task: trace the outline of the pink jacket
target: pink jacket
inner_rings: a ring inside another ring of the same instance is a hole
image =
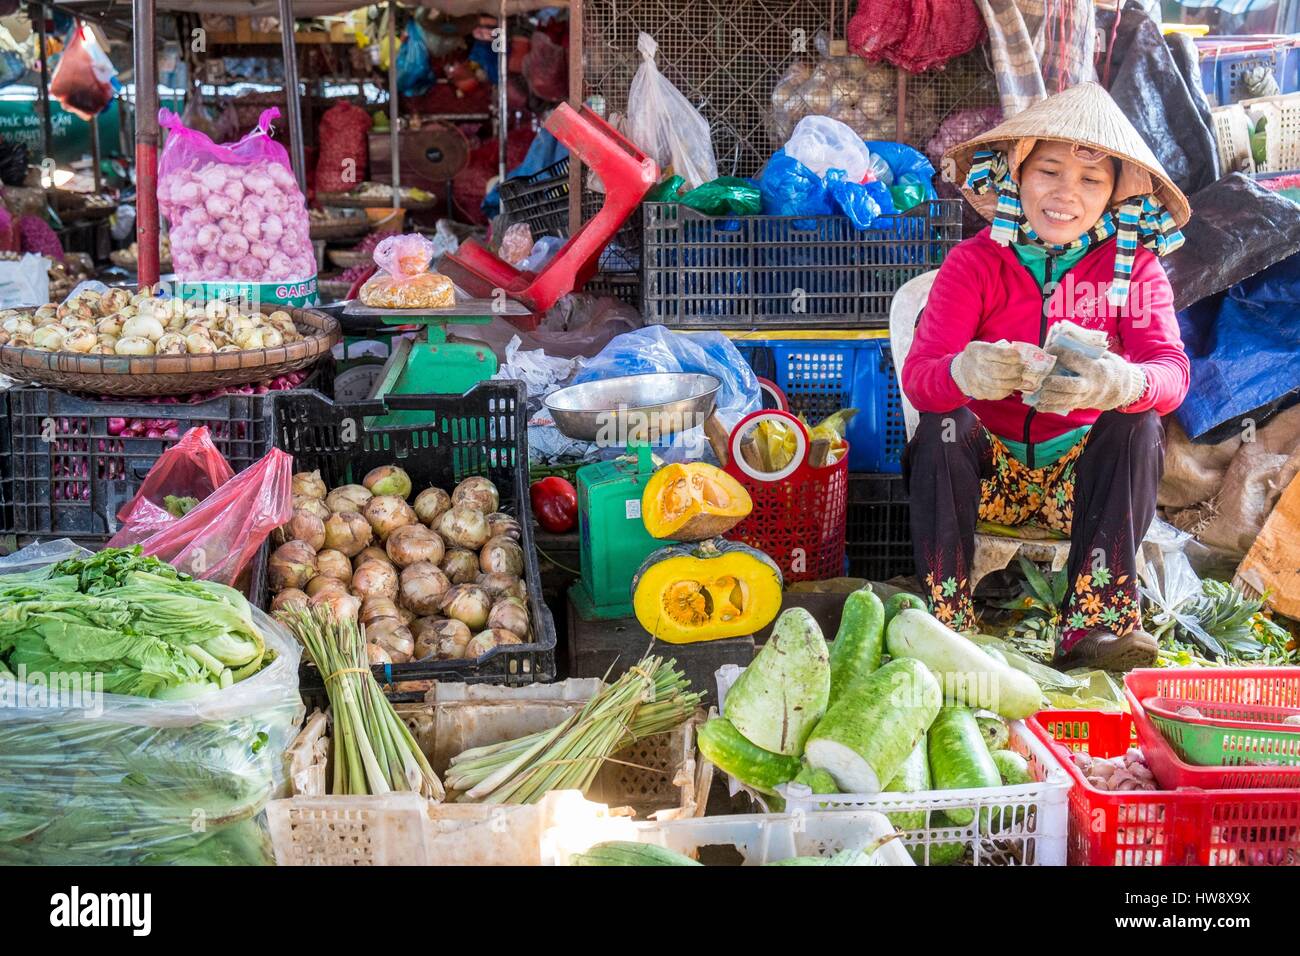
[[[1115,310],[1105,299],[1113,275],[1116,243],[1113,238],[1092,249],[1068,271],[1046,303],[1037,282],[1012,249],[993,242],[987,228],[953,248],[938,273],[903,368],[901,389],[920,412],[948,412],[966,404],[992,433],[1021,442],[1041,442],[1097,420],[1098,410],[1077,410],[1067,415],[1039,413],[1022,402],[1018,392],[998,401],[971,400],[959,390],[950,373],[951,360],[973,339],[992,342],[1004,339],[1041,345],[1051,324],[1067,319],[1087,328],[1107,330],[1112,350],[1143,367],[1148,385],[1141,397],[1122,411],[1134,413],[1154,409],[1162,415],[1176,409],[1188,392],[1190,364],[1182,345],[1169,282],[1155,254],[1139,246],[1133,266],[1129,301],[1122,310]]]

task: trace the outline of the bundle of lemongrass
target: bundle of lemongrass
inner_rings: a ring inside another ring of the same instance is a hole
[[[553,728],[513,740],[468,750],[451,759],[445,782],[465,802],[522,804],[538,802],[548,791],[564,789],[588,790],[605,761],[639,738],[668,731],[689,719],[699,703],[700,694],[688,692],[689,682],[675,667],[675,661],[649,656],[591,699],[580,712]]]
[[[363,630],[354,618],[337,618],[327,604],[306,608],[285,608],[276,615],[298,638],[325,679],[333,719],[333,795],[377,795],[398,791],[412,791],[436,800],[444,798],[444,788],[405,724],[397,715],[370,671]]]

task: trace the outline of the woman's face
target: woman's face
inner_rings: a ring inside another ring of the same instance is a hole
[[[1115,181],[1114,163],[1109,155],[1098,151],[1076,148],[1071,144],[1056,142],[1040,142],[1021,165],[1019,172],[1020,196],[1023,211],[1029,224],[1041,239],[1056,244],[1066,244],[1079,238],[1099,220],[1109,204]]]

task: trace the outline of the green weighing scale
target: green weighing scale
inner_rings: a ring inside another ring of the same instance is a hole
[[[641,517],[642,493],[656,467],[649,444],[706,420],[713,412],[721,382],[704,374],[655,374],[625,376],[579,384],[553,392],[544,399],[559,431],[567,437],[627,448],[627,455],[586,465],[576,471],[582,579],[571,587],[568,597],[584,620],[611,620],[632,617],[631,580],[649,554],[674,542],[651,537]]]
[[[478,383],[491,378],[498,371],[498,361],[487,345],[449,342],[447,326],[456,324],[483,325],[498,317],[510,319],[532,316],[532,312],[519,303],[504,299],[477,299],[466,296],[457,288],[456,304],[446,309],[387,309],[365,306],[358,300],[348,301],[343,310],[343,316],[360,319],[376,319],[386,325],[410,325],[424,327],[420,337],[395,336],[389,357],[380,373],[371,398],[382,399],[388,395],[461,395]],[[437,418],[432,411],[395,410],[369,423],[380,426],[432,424]]]

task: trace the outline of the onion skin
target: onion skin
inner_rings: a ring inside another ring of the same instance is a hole
[[[372,496],[371,492],[363,486],[352,484],[338,487],[330,491],[325,498],[325,504],[332,513],[361,512]]]
[[[456,505],[441,516],[437,530],[447,543],[453,546],[475,551],[479,550],[490,540],[490,528],[483,513],[465,505]]]
[[[424,659],[430,656],[440,660],[457,659],[463,656],[464,647],[471,640],[472,632],[463,622],[447,619],[422,618],[413,626],[412,631],[416,639],[416,659]]]
[[[465,624],[473,631],[481,630],[485,625],[490,612],[491,602],[486,591],[475,585],[456,585],[445,594],[440,605],[440,613],[446,617],[458,620]]]
[[[361,512],[380,541],[386,541],[392,532],[403,526],[416,523],[415,512],[403,498],[389,495],[372,497]]]
[[[389,535],[385,547],[387,555],[397,566],[404,568],[420,562],[430,562],[436,565],[442,561],[445,553],[445,546],[440,536],[422,524],[414,523],[397,528]]]
[[[319,552],[325,545],[325,529],[323,520],[315,514],[303,509],[294,510],[291,520],[274,532],[273,541],[277,535],[280,539],[279,544],[295,540],[308,544],[313,550]]]
[[[290,588],[302,588],[316,575],[315,553],[306,542],[292,541],[282,545],[273,552],[268,563],[268,584],[272,591],[280,591]]]
[[[524,557],[522,549],[519,544],[510,538],[502,536],[490,539],[484,546],[480,554],[480,567],[483,573],[503,573],[518,576],[524,572]]]
[[[448,550],[442,562],[442,567],[452,584],[473,584],[480,573],[479,557],[475,552],[458,548]]]
[[[330,549],[323,549],[317,553],[317,572],[318,576],[332,577],[338,580],[346,586],[350,584],[353,574],[351,562],[346,555],[339,551]]]
[[[308,606],[309,596],[302,590],[295,588],[288,588],[275,595],[270,605],[270,611],[274,612],[286,608],[304,608]]]
[[[328,490],[318,470],[310,472],[300,472],[293,475],[292,482],[292,495],[300,496],[323,500],[327,496]]]
[[[411,479],[406,471],[396,466],[381,466],[370,471],[363,479],[362,484],[374,496],[396,496],[404,499],[409,496],[412,489]]]
[[[334,616],[341,620],[356,619],[361,603],[357,597],[344,591],[337,591],[333,589],[327,589],[311,599],[310,603],[313,607],[323,605],[330,607]]]
[[[523,643],[518,636],[509,631],[500,629],[484,630],[475,635],[465,647],[464,652],[465,659],[476,659],[483,656],[496,647],[504,645],[517,645]]]
[[[419,562],[409,566],[402,571],[399,580],[400,597],[402,606],[420,616],[432,615],[438,611],[443,597],[451,588],[450,582],[444,573],[434,564],[427,562]]]
[[[393,564],[384,548],[372,544],[367,546],[353,558],[354,571],[367,561],[372,560],[379,560],[386,564]]]
[[[497,511],[499,507],[499,493],[494,483],[485,477],[477,476],[464,479],[452,492],[453,505],[467,505],[476,509],[486,515]]]
[[[354,512],[334,513],[324,524],[326,549],[339,551],[349,558],[355,556],[368,546],[373,538],[373,531],[368,521],[360,514]]]
[[[413,506],[418,519],[427,526],[434,529],[441,515],[450,509],[452,505],[451,496],[442,488],[430,487],[421,491],[414,501]]]
[[[492,537],[504,536],[519,542],[522,538],[522,530],[517,520],[512,516],[504,512],[494,512],[486,516],[489,523],[489,530]]]
[[[393,659],[386,650],[376,643],[367,642],[366,647],[368,662],[372,665],[386,665],[394,663]]]
[[[409,628],[394,619],[384,618],[371,627],[366,628],[365,636],[368,642],[376,643],[389,654],[393,663],[404,663],[409,661],[416,648]]]
[[[296,511],[302,511],[315,516],[324,523],[330,517],[332,513],[322,500],[297,496],[293,500],[293,504]]]
[[[486,590],[494,602],[504,597],[516,597],[522,600],[527,600],[527,587],[521,576],[498,573],[480,573],[474,582]]]
[[[363,599],[371,597],[384,597],[396,602],[399,591],[399,581],[397,572],[393,566],[371,561],[364,564],[354,572],[352,583],[352,591]]]
[[[371,597],[363,600],[359,613],[360,624],[367,625],[384,618],[391,618],[400,620],[396,603],[390,599],[382,597]]]
[[[522,639],[528,638],[529,632],[529,619],[527,609],[523,601],[516,598],[505,598],[495,603],[490,611],[487,623],[489,629],[502,629],[510,631]]]
[[[341,593],[348,593],[348,586],[336,578],[318,574],[310,580],[304,589],[309,596],[314,598],[323,591],[333,591]]]

